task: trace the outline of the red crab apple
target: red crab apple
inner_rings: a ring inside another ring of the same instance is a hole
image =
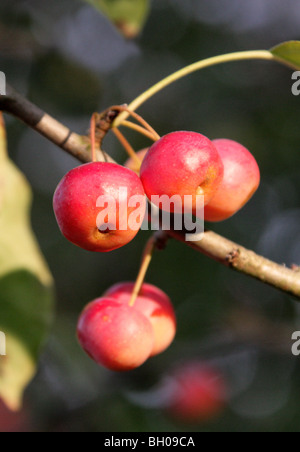
[[[177,213],[190,213],[197,214],[197,195],[204,195],[204,205],[209,202],[215,194],[222,181],[224,171],[222,162],[217,150],[211,141],[206,137],[198,133],[192,132],[181,131],[171,133],[163,137],[150,148],[142,164],[140,175],[146,194],[151,201],[163,210],[167,210]],[[166,194],[170,200],[173,196],[174,202],[166,208],[159,202],[157,197],[160,197]],[[189,198],[184,199],[188,194]]]
[[[57,221],[62,233],[68,240],[84,249],[99,252],[106,252],[114,250],[127,244],[136,236],[144,218],[146,206],[146,200],[144,190],[139,178],[133,171],[113,163],[104,163],[96,162],[80,166],[72,170],[62,179],[55,192],[53,204]]]
[[[144,283],[133,307],[147,318],[152,325],[154,333],[154,345],[150,356],[154,356],[164,351],[172,342],[176,333],[176,318],[173,306],[168,296],[158,288],[152,285]],[[108,290],[104,295],[114,299],[123,305],[128,306],[130,301],[134,286],[134,283],[130,282],[126,282],[117,284]]]
[[[121,304],[115,300],[107,297],[103,297],[91,302],[85,309],[81,315],[78,323],[77,332],[79,341],[82,347],[90,357],[100,364],[111,370],[118,371],[128,371],[136,368],[140,366],[149,358],[153,348],[154,339],[153,334],[153,329],[150,322],[145,316],[135,309]]]
[[[185,422],[201,422],[211,420],[220,415],[225,405],[226,393],[226,386],[224,380],[219,371],[207,365],[191,362],[177,369],[174,373],[169,383],[172,390],[170,392],[170,400],[167,410],[172,417]]]
[[[213,140],[213,142],[219,153],[224,165],[224,177],[215,195],[206,207],[204,213],[206,221],[215,222],[226,220],[240,210],[251,198],[259,187],[260,181],[260,171],[257,162],[251,153],[242,145],[234,141],[226,139]]]
[[[131,158],[129,158],[125,163],[124,165],[125,167],[130,169],[139,175],[140,171],[140,165],[139,167],[135,159]],[[141,163],[142,163],[149,149],[150,148],[146,148],[141,150],[136,153],[137,157],[140,159]]]

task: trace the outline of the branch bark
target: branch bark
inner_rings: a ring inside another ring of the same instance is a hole
[[[83,163],[87,163],[91,161],[91,148],[90,139],[86,136],[82,136],[75,133],[52,117],[47,114],[16,91],[9,85],[7,85],[7,92],[6,96],[0,96],[0,110],[10,114],[16,117],[35,130],[49,140]],[[114,162],[112,158],[103,152],[98,152],[98,160]]]
[[[271,261],[211,231],[206,231],[201,241],[197,242],[185,242],[185,232],[180,232],[172,230],[168,232],[169,236],[186,244],[197,251],[222,264],[237,271],[245,274],[261,281],[299,299],[300,299],[300,271],[298,267],[291,269]],[[0,110],[13,115],[38,132],[74,157],[84,163],[91,162],[90,141],[88,137],[79,135],[71,131],[62,124],[44,112],[10,87],[7,86],[7,96],[0,96]],[[109,155],[99,152],[98,156],[100,161],[115,162]]]
[[[230,268],[259,280],[264,283],[274,287],[290,295],[300,298],[300,271],[298,267],[294,269],[288,268],[284,265],[280,265],[259,255],[254,252],[243,247],[211,231],[205,231],[202,241],[196,242],[185,242],[185,232],[172,231],[168,232],[170,236],[180,241],[185,243],[190,247],[198,251],[212,259]]]

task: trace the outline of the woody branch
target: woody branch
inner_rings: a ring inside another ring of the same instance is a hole
[[[211,231],[206,231],[199,242],[186,242],[185,237],[185,232],[171,230],[167,232],[169,236],[184,243],[221,264],[259,280],[299,299],[300,299],[300,269],[297,267],[289,268],[271,261]],[[10,114],[21,120],[46,138],[80,161],[86,163],[91,161],[91,146],[90,139],[86,136],[79,135],[73,132],[61,123],[43,111],[9,86],[8,85],[6,96],[0,96],[0,110]],[[114,161],[111,157],[103,152],[98,151],[98,157],[99,161]]]

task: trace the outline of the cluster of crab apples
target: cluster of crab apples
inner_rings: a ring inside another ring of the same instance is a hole
[[[147,198],[153,202],[163,196],[174,197],[175,201],[169,204],[171,213],[186,213],[187,209],[193,215],[197,215],[197,198],[200,194],[204,200],[204,219],[212,223],[228,219],[240,210],[250,199],[258,188],[260,181],[260,172],[255,158],[244,146],[231,140],[221,139],[212,141],[200,133],[180,131],[164,136],[148,149],[137,153],[141,160],[141,169],[137,167],[135,161],[129,160],[124,167],[113,163],[94,162],[80,166],[70,171],[59,184],[54,196],[54,209],[58,224],[63,235],[74,244],[86,250],[98,252],[108,252],[119,248],[129,243],[136,235],[142,225],[146,211]],[[104,296],[90,303],[81,314],[78,325],[78,338],[84,350],[97,362],[110,369],[118,371],[131,370],[143,364],[147,359],[164,351],[173,341],[176,330],[176,320],[173,307],[168,296],[156,287],[144,284],[134,304],[130,304],[134,283],[121,283],[107,291]]]

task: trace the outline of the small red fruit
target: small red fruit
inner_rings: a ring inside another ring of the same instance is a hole
[[[175,337],[176,331],[176,318],[173,306],[168,296],[158,288],[152,285],[144,283],[133,307],[135,309],[144,315],[149,320],[152,325],[154,333],[154,345],[150,356],[154,356],[162,352],[169,347]],[[123,305],[128,306],[134,287],[134,283],[128,282],[117,284],[108,290],[104,295],[114,299]]]
[[[139,175],[140,173],[140,167],[137,163],[135,159],[131,158],[129,158],[125,163],[124,165],[125,167],[130,169]],[[141,163],[142,163],[149,149],[150,148],[146,148],[141,150],[136,153],[137,157],[140,159]]]
[[[62,180],[55,191],[53,205],[57,221],[63,235],[70,241],[83,249],[99,252],[106,252],[114,250],[127,244],[136,236],[144,218],[146,206],[145,194],[140,179],[133,171],[113,163],[102,163],[98,162],[83,165],[71,170]],[[99,220],[101,214],[104,218]]]
[[[165,210],[153,197],[166,195],[170,198],[176,196],[177,202],[169,207],[170,211],[176,213],[189,213],[198,214],[197,210],[196,195],[204,195],[204,204],[207,204],[215,194],[222,181],[224,168],[218,152],[212,142],[206,137],[198,133],[181,131],[168,134],[155,143],[149,150],[142,164],[140,176],[147,196],[153,203]],[[190,202],[184,201],[184,196],[191,196]],[[182,206],[185,206],[185,212]]]
[[[149,357],[153,348],[154,339],[152,326],[146,317],[136,310],[131,307],[122,305],[115,300],[106,297],[97,299],[86,307],[79,319],[77,331],[79,341],[82,347],[93,360],[111,370],[118,371],[128,371],[136,368],[142,365]]]
[[[167,410],[170,415],[175,418],[185,422],[200,422],[212,420],[220,414],[224,408],[226,396],[226,392],[224,380],[218,371],[208,366],[197,363],[191,363],[178,369],[174,373],[170,383],[172,390],[170,397],[170,402]]]
[[[224,177],[222,182],[213,198],[205,208],[205,221],[216,222],[226,220],[239,211],[251,198],[258,189],[260,182],[260,171],[257,162],[251,153],[243,146],[235,141],[224,139],[220,139],[213,142],[219,153],[224,165]]]

